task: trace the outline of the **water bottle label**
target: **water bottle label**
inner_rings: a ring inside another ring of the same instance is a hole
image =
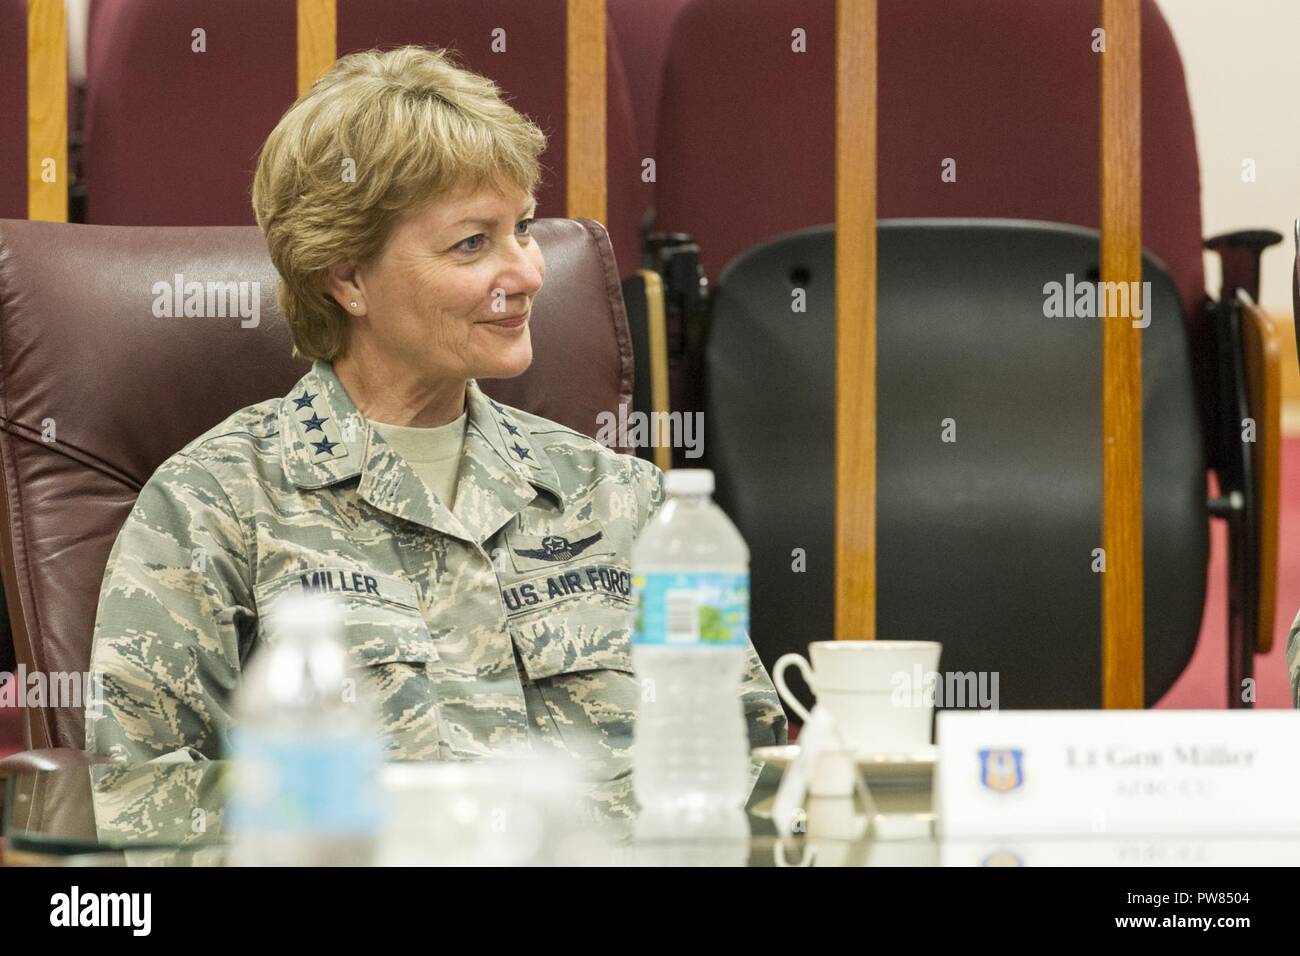
[[[233,792],[229,808],[229,824],[233,831],[249,833],[278,833],[368,834],[376,832],[382,821],[378,784],[381,763],[374,742],[359,740],[316,740],[290,739],[232,729],[230,736],[235,761],[232,767]]]
[[[704,645],[713,646],[746,645],[748,631],[749,583],[748,574],[696,573],[650,573],[633,577],[633,590],[638,604],[632,641],[635,645]]]

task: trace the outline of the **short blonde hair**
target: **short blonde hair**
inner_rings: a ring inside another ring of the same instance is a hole
[[[324,288],[328,268],[339,262],[369,263],[381,254],[399,216],[458,190],[514,186],[532,196],[541,177],[539,157],[546,145],[545,133],[504,101],[495,83],[458,66],[451,51],[408,46],[385,52],[373,50],[341,57],[282,117],[260,150],[252,193],[253,208],[279,276],[278,301],[291,333],[296,356],[331,361],[345,354],[348,315]]]

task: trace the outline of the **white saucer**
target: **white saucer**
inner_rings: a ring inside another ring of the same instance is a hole
[[[928,777],[932,775],[937,759],[937,748],[933,745],[928,745],[911,752],[899,753],[860,752],[855,755],[855,762],[868,779],[907,779]],[[781,769],[785,769],[797,757],[800,747],[796,744],[757,747],[751,751],[752,756]]]

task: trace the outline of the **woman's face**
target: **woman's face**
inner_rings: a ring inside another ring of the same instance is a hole
[[[396,370],[408,370],[427,383],[474,378],[509,378],[523,373],[532,361],[529,316],[534,298],[542,286],[546,263],[530,228],[537,203],[523,191],[513,190],[507,195],[487,188],[477,192],[463,190],[408,215],[399,222],[377,261],[356,268],[354,281],[360,296],[337,297],[352,319],[347,351],[359,350]],[[364,300],[359,310],[350,309],[350,302]]]

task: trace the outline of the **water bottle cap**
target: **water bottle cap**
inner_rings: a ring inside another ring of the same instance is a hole
[[[341,640],[341,607],[333,595],[321,593],[289,591],[280,595],[270,604],[268,615],[271,632],[281,638],[291,634],[323,635]]]
[[[273,599],[266,612],[271,640],[253,656],[244,692],[261,697],[260,706],[272,710],[338,710],[351,703],[346,695],[349,687],[345,682],[349,675],[349,659],[342,633],[342,608],[334,595],[288,591]]]
[[[711,495],[715,488],[714,476],[712,471],[708,469],[673,469],[665,474],[665,489],[668,495]]]

